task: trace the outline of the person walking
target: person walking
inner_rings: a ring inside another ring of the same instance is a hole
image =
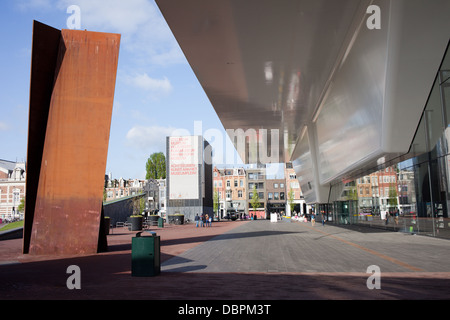
[[[325,224],[325,218],[323,213],[322,215],[322,224],[323,228]]]
[[[311,223],[313,227],[315,224],[315,215],[313,212],[311,215]]]
[[[201,222],[201,226],[204,227],[205,227],[206,221],[205,213],[202,213]]]

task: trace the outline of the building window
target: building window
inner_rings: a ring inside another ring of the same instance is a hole
[[[272,200],[273,198],[273,193],[269,192],[268,195],[268,200]]]
[[[243,195],[242,190],[238,190],[238,198],[242,198]]]
[[[241,178],[240,183],[240,187],[243,187],[244,186],[244,182]]]
[[[278,187],[278,183],[274,183],[274,185],[273,185],[276,190]]]
[[[227,180],[226,185],[228,187],[230,187],[230,180]]]
[[[20,202],[20,192],[18,190],[14,190],[13,195],[13,202],[16,203]]]
[[[274,200],[279,200],[279,194],[280,193],[276,192],[274,194]]]
[[[234,187],[238,187],[238,180],[234,180]]]

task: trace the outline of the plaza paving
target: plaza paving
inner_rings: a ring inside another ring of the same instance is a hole
[[[21,239],[0,241],[0,299],[114,299],[179,300],[260,300],[351,299],[450,299],[450,241],[428,237],[366,228],[336,226],[295,222],[258,220],[254,221],[217,222],[208,228],[197,228],[193,225],[169,226],[153,229],[161,238],[161,274],[154,277],[131,277],[131,238],[136,234],[123,228],[116,229],[108,236],[109,252],[84,256],[60,257],[21,255]],[[79,265],[81,272],[81,290],[69,290],[66,285],[67,276],[66,270],[69,265]],[[372,274],[367,272],[367,267],[376,265],[380,271],[380,289],[368,289],[367,280]]]

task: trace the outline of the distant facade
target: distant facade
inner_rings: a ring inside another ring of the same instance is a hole
[[[285,214],[286,206],[286,179],[266,179],[266,197],[267,209],[270,213],[274,213]]]
[[[159,205],[158,203],[159,214],[161,217],[165,217],[166,215],[167,202],[166,193],[166,179],[158,179],[159,193],[159,200],[158,198]]]
[[[295,216],[295,214],[301,215],[307,213],[307,207],[301,190],[299,181],[298,180],[294,169],[293,168],[292,163],[288,162],[285,166],[286,193],[286,216]],[[293,205],[293,210],[291,210],[291,202]]]
[[[247,200],[248,214],[250,217],[255,216],[260,219],[266,219],[268,214],[267,210],[266,189],[266,171],[265,167],[261,168],[251,168],[247,169],[246,173],[247,179]],[[253,208],[252,203],[254,191],[255,187],[258,196],[259,202],[258,207]]]
[[[112,179],[111,173],[105,176],[105,190],[104,201],[108,202],[109,201],[117,200],[121,198],[136,195],[143,193],[143,189],[146,183],[146,180],[138,179],[125,179],[121,178],[117,179]]]
[[[231,211],[235,211],[240,216],[248,213],[247,198],[247,183],[246,170],[243,168],[226,168],[222,169],[214,168],[213,173],[214,192],[217,192],[218,202],[219,218],[226,218],[228,213]]]
[[[26,167],[24,162],[15,162],[4,160],[0,160],[0,219],[8,221],[16,219],[22,220],[24,217],[24,213],[18,211],[18,206],[25,197]]]
[[[243,168],[228,168],[220,169],[214,166],[213,175],[213,185],[214,191],[217,195],[218,204],[219,218],[225,218],[228,211],[232,210],[237,212],[241,216],[251,217],[256,215],[260,219],[264,219],[268,218],[270,213],[278,213],[288,216],[307,213],[307,207],[303,198],[302,192],[294,170],[291,163],[286,163],[284,170],[284,178],[276,179],[269,179],[266,175],[266,168],[262,166],[258,166]],[[254,189],[255,187],[259,200],[259,204],[257,208],[253,209],[252,202]],[[291,201],[294,208],[291,213]]]

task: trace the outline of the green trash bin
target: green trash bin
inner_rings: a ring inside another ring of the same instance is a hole
[[[142,277],[151,276],[155,276],[159,274],[161,269],[160,266],[160,237],[155,235],[156,233],[150,231],[151,236],[141,236],[142,232],[138,232],[135,237],[132,238],[132,276]]]
[[[163,228],[164,226],[164,220],[161,216],[158,220],[158,226],[159,228]]]

